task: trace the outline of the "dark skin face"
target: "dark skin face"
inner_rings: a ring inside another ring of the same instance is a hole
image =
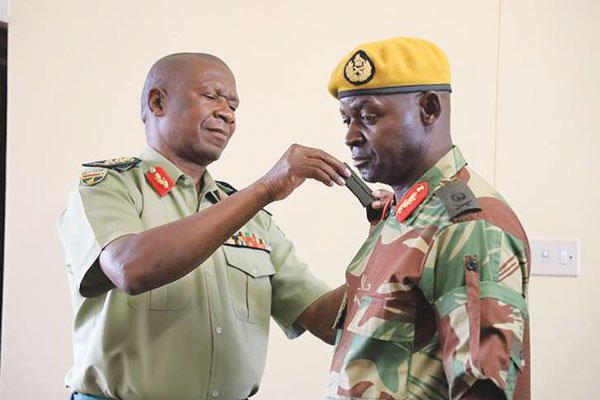
[[[451,148],[449,129],[449,119],[446,114],[442,119],[442,98],[435,92],[416,93],[381,95],[363,95],[351,96],[340,99],[340,111],[344,122],[348,128],[345,140],[351,150],[354,164],[367,182],[380,182],[393,186],[397,199],[428,169]]]
[[[148,96],[148,106],[155,122],[148,132],[148,141],[156,149],[179,166],[183,171],[199,178],[209,164],[218,159],[235,130],[235,111],[239,104],[234,77],[230,70],[220,61],[189,56],[175,62],[167,70],[166,77],[161,85],[150,90]]]

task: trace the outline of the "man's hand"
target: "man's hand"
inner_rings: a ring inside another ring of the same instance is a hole
[[[368,221],[373,225],[377,223],[381,219],[384,207],[388,204],[388,209],[393,199],[394,193],[390,191],[383,189],[379,189],[372,192],[372,195],[377,198],[371,205],[371,206],[366,208],[367,216]]]
[[[350,171],[348,171],[344,164],[332,156],[322,150],[303,146],[297,144],[293,144],[267,174],[257,182],[264,185],[269,193],[272,201],[281,200],[285,198],[308,178],[317,180],[328,186],[332,186],[335,182],[342,187],[345,183],[344,177],[350,176]]]

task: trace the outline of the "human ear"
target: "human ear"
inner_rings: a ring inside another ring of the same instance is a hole
[[[150,110],[154,116],[164,116],[164,102],[166,99],[166,94],[162,89],[154,88],[149,91],[148,96],[148,106]]]
[[[442,110],[440,98],[438,94],[431,91],[427,91],[422,94],[419,101],[420,109],[420,114],[422,122],[424,126],[430,126],[434,124],[438,119],[441,114]]]

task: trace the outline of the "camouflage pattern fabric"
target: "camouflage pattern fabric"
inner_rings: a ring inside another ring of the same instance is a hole
[[[459,399],[478,379],[489,379],[504,392],[507,399],[529,399],[528,321],[527,286],[529,271],[529,251],[526,235],[516,216],[497,192],[468,168],[460,150],[455,147],[419,179],[428,183],[429,191],[425,200],[400,224],[393,212],[375,227],[348,267],[346,300],[340,311],[339,330],[326,399]],[[466,183],[476,197],[481,209],[450,218],[446,209],[436,190],[456,180]]]

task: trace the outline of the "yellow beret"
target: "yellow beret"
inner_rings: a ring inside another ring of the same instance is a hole
[[[451,91],[450,80],[450,68],[446,57],[442,50],[432,43],[421,39],[400,37],[359,45],[346,56],[341,61],[333,72],[328,87],[329,92],[336,98],[341,98],[349,96],[369,94],[383,94],[417,92],[428,90],[445,91]]]

